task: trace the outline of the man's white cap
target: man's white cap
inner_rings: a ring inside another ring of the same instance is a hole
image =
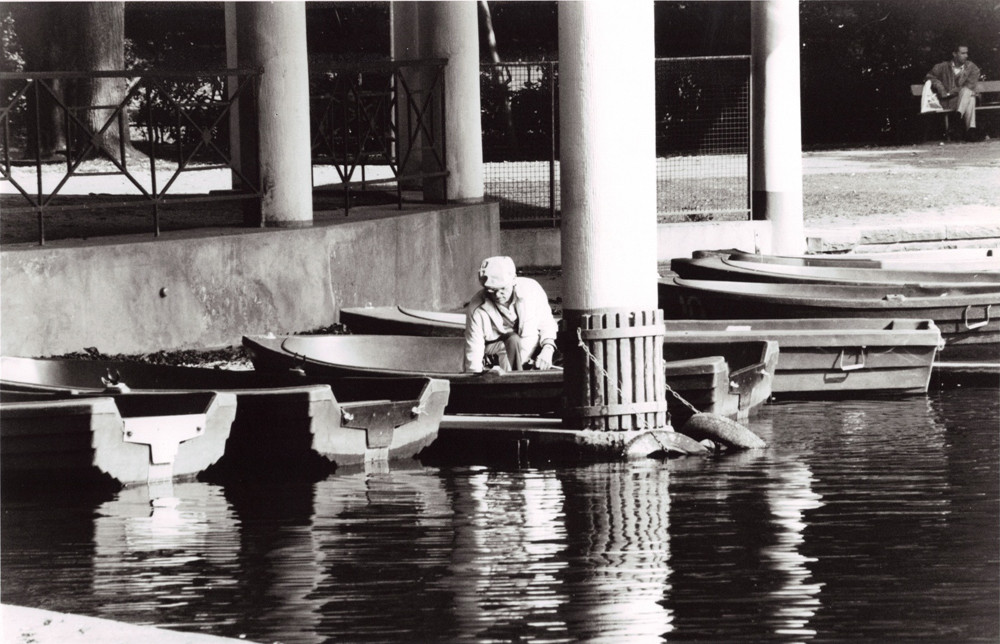
[[[510,257],[504,256],[496,256],[487,258],[483,261],[479,271],[479,279],[483,286],[487,288],[504,288],[513,284],[516,274],[515,266],[513,261]]]

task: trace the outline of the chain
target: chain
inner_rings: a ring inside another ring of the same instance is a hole
[[[695,414],[702,413],[688,401],[684,398],[677,392],[670,387],[665,381],[664,386],[667,392],[671,394],[676,398],[684,405]]]
[[[625,398],[624,394],[620,387],[620,383],[610,375],[593,353],[589,351],[582,337],[582,330],[577,328],[578,345],[603,378],[613,386],[621,399]],[[696,413],[699,412],[693,406],[665,383],[666,390],[691,409]],[[635,418],[640,429],[656,429],[647,426],[646,421],[640,418]],[[654,432],[653,435],[654,439],[666,450],[667,446],[662,443]]]

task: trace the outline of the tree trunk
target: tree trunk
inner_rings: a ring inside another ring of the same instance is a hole
[[[510,141],[513,149],[518,149],[517,134],[514,128],[512,117],[510,78],[502,79],[498,77],[498,66],[501,61],[500,57],[490,9],[487,0],[479,0],[478,5],[484,36],[491,62],[494,66],[491,76],[491,80],[496,83],[502,93],[503,97],[501,108],[506,128],[506,134]]]
[[[76,21],[77,69],[89,71],[124,71],[124,2],[107,2],[100,1],[72,3],[78,16]],[[90,156],[96,156],[101,152],[121,162],[121,145],[129,146],[127,110],[122,110],[120,118],[115,113],[115,109],[124,99],[127,89],[127,80],[122,78],[80,79],[75,85],[75,102],[78,118],[86,124],[91,132],[98,133],[113,116],[114,121],[99,138],[101,150],[91,150]],[[78,150],[84,151],[91,137],[82,132],[80,139],[76,142]]]
[[[26,72],[73,71],[119,71],[124,69],[124,2],[65,2],[37,3],[11,3],[17,34],[22,46]],[[79,155],[93,138],[66,117],[65,106],[95,134],[101,129],[114,112],[114,108],[123,100],[127,90],[125,78],[101,78],[72,80],[45,80],[36,103],[33,92],[30,96],[29,145],[45,161],[57,153],[67,153],[67,138]],[[98,138],[98,148],[91,151],[90,156],[106,154],[119,160],[122,138],[128,148],[128,113],[124,113],[120,128],[117,120]],[[35,120],[37,114],[40,127],[36,135]],[[67,120],[71,123],[69,133],[65,126]]]

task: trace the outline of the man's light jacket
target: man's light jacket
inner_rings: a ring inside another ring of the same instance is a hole
[[[506,324],[495,303],[488,297],[485,289],[479,291],[472,299],[467,308],[465,336],[465,370],[475,372],[482,371],[486,343],[497,341],[502,335],[514,331],[525,341],[534,339],[536,347],[549,343],[554,347],[558,326],[552,314],[547,295],[539,283],[531,278],[516,277],[510,307],[515,312],[516,320],[512,328]]]

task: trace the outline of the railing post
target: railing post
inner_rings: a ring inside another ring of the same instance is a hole
[[[549,201],[550,219],[552,227],[558,227],[558,221],[556,213],[555,200],[555,160],[557,149],[557,140],[556,131],[558,120],[556,117],[556,100],[555,63],[550,60],[547,64],[549,68],[550,125],[550,148],[549,171]]]
[[[155,235],[159,236],[159,198],[157,181],[156,176],[156,161],[157,147],[153,129],[153,103],[152,99],[154,88],[147,84],[147,96],[150,98],[147,101],[147,135],[149,139],[150,153],[149,157],[150,167],[151,189]]]
[[[44,232],[43,209],[43,181],[41,163],[41,113],[39,88],[40,80],[36,78],[33,81],[33,88],[35,99],[35,144],[36,178],[37,187],[36,204],[38,222],[39,238],[39,246],[44,245],[44,241],[45,237]],[[68,149],[67,150],[67,159],[69,158]]]

